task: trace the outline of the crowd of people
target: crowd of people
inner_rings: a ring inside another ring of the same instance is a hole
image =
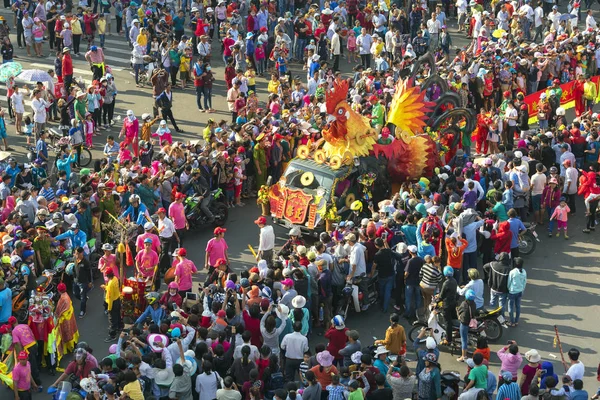
[[[129,1],[57,2],[12,2],[18,47],[43,58],[47,46],[57,56],[48,82],[38,82],[32,91],[8,78],[8,117],[0,111],[0,135],[8,151],[8,118],[14,119],[15,131],[35,144],[33,162],[21,164],[11,156],[0,161],[1,240],[0,327],[3,354],[14,354],[13,376],[15,399],[27,399],[41,386],[40,369],[43,364],[53,375],[62,356],[74,351],[74,358],[51,386],[58,387],[62,381],[78,382],[91,398],[238,400],[245,399],[372,400],[457,398],[442,386],[440,352],[454,345],[452,320],[459,320],[461,360],[466,363],[461,399],[510,398],[587,399],[583,384],[584,367],[577,349],[568,350],[569,370],[560,378],[534,348],[521,355],[514,340],[495,353],[502,364],[495,373],[488,366],[491,351],[484,339],[470,350],[468,337],[471,318],[483,309],[489,289],[489,307],[508,312],[506,327],[517,328],[528,275],[518,244],[528,221],[547,226],[548,237],[569,237],[569,221],[584,198],[587,234],[595,230],[600,190],[596,181],[599,152],[596,75],[599,67],[598,28],[591,10],[583,21],[580,1],[573,1],[564,15],[553,1],[427,3],[329,1],[211,2]],[[443,155],[437,173],[408,184],[370,208],[361,198],[340,213],[340,223],[309,246],[294,227],[282,249],[275,249],[275,232],[267,217],[256,219],[260,237],[255,267],[231,271],[225,227],[216,227],[202,260],[189,260],[186,248],[192,240],[184,204],[187,196],[200,195],[199,208],[211,222],[215,219],[207,206],[212,190],[222,190],[227,207],[244,207],[243,200],[256,198],[270,177],[276,183],[301,145],[318,146],[328,123],[326,97],[334,82],[348,79],[351,87],[348,100],[353,110],[369,118],[383,145],[399,136],[386,120],[398,79],[412,77],[417,85],[426,84],[426,100],[444,99],[440,82],[426,83],[437,76],[461,100],[457,105],[477,112],[477,132],[462,131]],[[153,110],[138,117],[127,110],[118,134],[109,132],[92,169],[80,168],[82,147],[94,148],[93,140],[116,125],[117,83],[104,62],[105,37],[115,32],[130,44],[136,85],[151,81]],[[377,275],[380,310],[387,314],[394,309],[386,335],[371,349],[337,312],[343,287]],[[72,250],[72,283],[58,285],[51,330],[41,331],[34,319],[24,323],[12,316],[12,291],[36,291],[37,281],[65,250]],[[183,144],[171,130],[182,133],[173,114],[174,92],[193,83],[198,111],[213,114],[213,83],[224,79],[229,119],[209,118],[200,140]],[[102,273],[104,306],[108,321],[108,356],[80,341],[76,322],[85,318],[96,269]],[[401,322],[427,319],[431,302],[443,301],[445,339],[438,344],[426,329],[410,344]],[[148,284],[147,306],[136,318],[122,316],[129,300],[121,288],[131,274]],[[55,159],[49,154],[46,129],[53,118],[70,142]],[[73,80],[73,56],[88,61],[95,80],[88,86]],[[14,61],[8,21],[0,17],[3,63]],[[126,221],[134,226],[136,237],[122,249],[112,231]],[[562,86],[571,82],[576,118],[568,121]],[[203,270],[206,274],[199,302],[193,300],[193,277]],[[537,123],[532,125],[526,96],[544,90],[535,104]],[[309,338],[322,328],[327,343],[309,347]],[[161,292],[161,276],[171,270],[175,277]],[[45,350],[55,337],[57,359],[48,358]],[[463,49],[452,45],[464,31],[469,41]],[[24,94],[31,96],[31,117],[25,116]],[[417,366],[409,369],[405,356],[414,350]],[[344,60],[354,65],[351,78],[343,72]],[[212,65],[225,66],[224,78],[216,75]],[[456,17],[459,31],[450,33],[448,24]],[[417,61],[428,53],[434,57],[423,63]],[[71,297],[80,300],[76,313]],[[54,163],[57,175],[48,175]],[[157,68],[144,70],[151,61]]]

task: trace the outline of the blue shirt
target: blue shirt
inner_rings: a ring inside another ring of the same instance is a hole
[[[513,193],[512,189],[505,189],[502,195],[502,203],[505,207],[506,212],[512,208],[513,208]]]
[[[128,205],[130,206],[123,212],[119,218],[120,219],[127,218],[125,217],[130,216],[131,220],[137,224],[143,226],[147,221],[145,215],[147,208],[143,203],[140,203],[137,210],[137,216],[136,211],[132,205]]]
[[[417,227],[414,225],[409,225],[403,225],[401,228],[402,233],[403,231],[404,237],[404,241],[407,245],[408,246],[413,245],[417,245],[417,240],[416,233]]]
[[[483,219],[472,223],[464,227],[463,228],[463,234],[465,235],[465,239],[468,243],[464,253],[474,253],[477,249],[476,232],[484,223]]]
[[[64,170],[66,173],[66,177],[67,181],[70,177],[71,171],[71,163],[75,162],[77,157],[76,154],[72,154],[68,157],[57,160],[57,168],[59,171]]]
[[[139,324],[145,321],[149,316],[155,324],[160,325],[162,321],[165,317],[165,311],[159,306],[156,310],[152,306],[148,306],[142,315],[137,319],[135,323]]]
[[[11,289],[6,286],[0,293],[0,323],[4,324],[8,322],[8,320],[12,314],[12,293]]]
[[[82,247],[82,248],[86,245],[87,239],[86,233],[79,229],[77,233],[73,232],[73,230],[69,230],[62,234],[55,237],[56,240],[70,239],[72,244],[72,248]]]
[[[526,230],[526,229],[524,225],[520,219],[516,218],[509,218],[510,230],[512,233],[511,249],[519,247],[518,246],[518,236],[520,232]]]
[[[48,160],[48,153],[47,144],[44,140],[40,139],[39,139],[36,144],[36,155],[44,160]],[[42,158],[40,154],[44,156]]]

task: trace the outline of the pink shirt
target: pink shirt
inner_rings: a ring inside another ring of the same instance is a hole
[[[184,209],[184,205],[182,203],[174,202],[169,206],[169,216],[173,222],[175,229],[185,229],[186,221]]]
[[[31,389],[31,367],[29,361],[25,366],[18,363],[13,367],[12,374],[13,382],[17,383],[16,384],[17,390],[22,391],[27,391]]]
[[[556,219],[558,221],[568,222],[568,213],[570,212],[570,208],[567,206],[563,207],[559,206],[557,207],[556,207],[551,217]]]
[[[136,261],[138,265],[139,270],[143,277],[151,277],[154,272],[154,267],[158,264],[159,260],[158,256],[156,252],[152,250],[144,250],[139,252],[136,256]]]
[[[212,237],[207,244],[206,251],[209,255],[208,260],[210,266],[216,266],[217,260],[221,258],[226,259],[225,255],[228,248],[226,241],[222,238],[218,240]]]
[[[108,271],[112,269],[114,275],[120,280],[119,270],[116,264],[116,255],[110,254],[108,257],[104,255],[100,258],[98,267],[102,271],[104,275],[105,281],[107,281],[106,274]]]
[[[139,250],[144,248],[144,241],[147,237],[148,238],[152,239],[152,244],[151,248],[157,253],[159,253],[160,245],[160,241],[159,237],[155,234],[147,232],[145,234],[139,235],[136,241],[136,246]]]
[[[139,123],[137,119],[137,118],[132,121],[131,122],[128,116],[124,120],[123,125],[123,129],[125,133],[125,136],[129,138],[133,138],[138,136],[139,128]]]
[[[20,324],[15,326],[12,332],[13,344],[19,343],[24,349],[26,349],[37,342],[31,330],[26,324]]]
[[[176,281],[179,286],[179,291],[186,291],[192,289],[192,274],[198,271],[195,265],[191,260],[187,259],[180,261],[177,258],[172,265],[175,266],[175,271]]]

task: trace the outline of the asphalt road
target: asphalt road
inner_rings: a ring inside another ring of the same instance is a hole
[[[545,237],[543,227],[537,227],[542,241],[538,245],[536,252],[524,261],[529,278],[522,304],[522,315],[519,327],[506,330],[498,343],[492,344],[492,350],[496,350],[509,339],[518,341],[522,353],[531,348],[537,349],[545,360],[553,361],[556,373],[561,373],[559,349],[554,346],[554,324],[559,328],[563,351],[576,346],[582,353],[581,359],[586,366],[585,387],[590,394],[596,390],[596,366],[599,361],[600,337],[597,332],[597,317],[600,313],[600,307],[596,301],[600,292],[600,239],[597,234],[587,235],[580,232],[585,220],[581,211],[569,223],[571,240]],[[209,117],[228,120],[230,115],[226,108],[223,68],[219,51],[214,48],[213,66],[217,79],[213,91],[213,107],[219,111],[213,114],[198,113],[196,109],[194,89],[174,90],[174,115],[185,133],[174,135],[175,140],[186,141],[201,138],[201,130]],[[152,112],[151,88],[138,89],[128,69],[129,52],[123,37],[107,36],[107,58],[113,70],[119,92],[116,111],[117,119],[124,116],[127,109],[132,109],[138,116],[145,112]],[[261,211],[248,200],[246,207],[232,209],[226,226],[229,230],[226,234],[233,270],[241,270],[254,264],[247,244],[258,245],[258,231],[253,222]],[[78,322],[81,339],[89,343],[97,358],[107,355],[108,345],[103,341],[107,334],[107,320],[102,307],[102,293],[97,280],[96,287],[91,293],[86,317]],[[388,316],[375,309],[366,313],[350,314],[347,320],[347,327],[359,330],[364,345],[370,344],[372,336],[382,338],[388,323]],[[191,259],[202,266],[205,244],[211,237],[212,229],[207,229],[189,234],[185,245]],[[45,43],[45,53],[49,59],[35,59],[26,57],[25,51],[15,48],[16,55],[25,68],[52,68],[53,62]],[[24,137],[15,135],[13,125],[8,125],[9,141],[17,156],[24,156]],[[443,369],[465,372],[465,365],[455,361],[456,356],[443,351],[441,359]],[[75,74],[90,82],[92,74],[81,56],[74,60]],[[103,137],[94,137],[97,149],[108,134],[118,135],[119,126],[115,126],[112,130],[102,132]],[[258,96],[264,100],[266,91],[266,79],[257,78]],[[0,87],[0,105],[6,109],[6,87]],[[454,34],[453,41],[458,47],[467,43],[462,35]],[[277,227],[278,245],[282,245],[286,232]],[[55,379],[42,372],[43,382],[46,388]],[[494,372],[499,370],[498,358],[493,354],[491,367]],[[311,338],[311,345],[323,340],[318,331]],[[0,12],[11,23],[12,15],[3,8]],[[343,72],[350,72],[352,66],[342,61]],[[451,33],[455,31],[455,21],[450,22]],[[294,74],[301,73],[299,66],[294,65]],[[200,274],[195,280],[203,281],[204,275]],[[79,303],[75,299],[74,304],[78,312]],[[410,327],[403,321],[408,332]]]

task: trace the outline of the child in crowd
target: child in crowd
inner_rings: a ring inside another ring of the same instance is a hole
[[[556,207],[550,219],[551,221],[556,219],[557,223],[557,232],[556,237],[560,237],[560,230],[563,229],[564,231],[564,239],[570,239],[567,233],[567,229],[568,213],[570,212],[570,208],[568,207],[566,198],[563,196],[560,200],[560,206]]]

